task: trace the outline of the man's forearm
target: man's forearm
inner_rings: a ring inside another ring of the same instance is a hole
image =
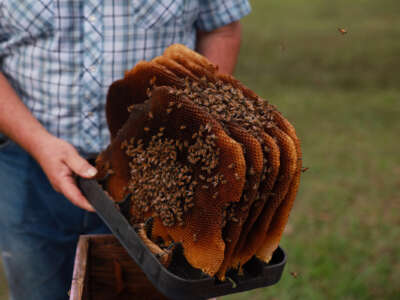
[[[50,135],[40,123],[31,113],[19,98],[3,74],[0,73],[0,131],[9,137],[20,145],[30,153],[34,155],[40,147],[40,141],[47,139]]]
[[[197,51],[208,58],[212,62],[218,65],[221,73],[233,73],[237,60],[240,48],[241,38],[241,26],[239,21],[238,21],[217,29],[210,32],[198,32],[198,36],[196,48]]]

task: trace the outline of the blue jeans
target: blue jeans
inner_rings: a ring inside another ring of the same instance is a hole
[[[13,142],[5,139],[0,135],[0,189],[0,244],[1,256],[8,281],[11,299],[16,300],[49,300],[68,299],[67,293],[70,288],[76,244],[80,234],[108,233],[109,231],[96,214],[87,212],[71,204],[65,197],[53,190],[45,175],[38,164],[23,150]]]

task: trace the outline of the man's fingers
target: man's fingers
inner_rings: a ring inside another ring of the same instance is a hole
[[[91,165],[75,151],[71,151],[71,152],[66,158],[65,162],[68,167],[76,174],[82,177],[89,178],[90,178],[94,177],[97,173],[97,169],[95,168]]]
[[[46,143],[46,147],[42,150],[37,152],[35,158],[39,163],[47,176],[51,184],[56,191],[62,194],[75,205],[83,209],[90,211],[94,211],[94,209],[82,194],[77,186],[73,176],[75,174],[82,177],[89,178],[93,177],[97,174],[97,170],[92,166],[83,158],[79,154],[72,145],[62,140],[52,136]]]
[[[58,188],[62,194],[72,202],[72,203],[81,208],[92,212],[95,211],[94,209],[84,196],[82,194],[76,185],[73,179],[74,178],[69,177],[64,179],[62,184]]]

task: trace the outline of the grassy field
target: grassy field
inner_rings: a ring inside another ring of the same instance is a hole
[[[253,14],[244,20],[244,39],[237,76],[258,93],[277,106],[294,124],[302,141],[305,166],[310,168],[303,176],[299,195],[282,243],[288,254],[289,258],[282,280],[276,286],[222,298],[227,300],[258,299],[400,299],[400,143],[397,139],[400,134],[400,24],[400,2],[390,0],[336,1],[314,0],[261,1],[253,1]],[[337,28],[346,28],[348,33],[342,35]],[[298,272],[296,279],[289,272]]]
[[[6,300],[8,295],[7,291],[6,280],[4,276],[5,275],[1,273],[2,267],[1,260],[0,262],[0,299],[2,300]]]
[[[243,45],[236,75],[251,88],[277,106],[295,126],[302,141],[305,166],[311,168],[303,175],[300,192],[281,245],[288,253],[289,259],[281,281],[276,286],[221,298],[225,300],[264,299],[269,300],[306,299],[400,299],[400,144],[398,140],[400,129],[400,2],[395,0],[363,0],[355,1],[297,0],[275,1],[254,0],[252,14],[244,20]],[[2,280],[0,276],[0,299],[7,299],[2,294]],[[347,28],[348,34],[340,34],[337,28]],[[289,272],[298,272],[296,279]]]

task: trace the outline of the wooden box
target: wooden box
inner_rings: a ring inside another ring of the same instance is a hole
[[[154,287],[134,261],[128,254],[113,235],[82,235],[79,240],[76,253],[72,283],[70,295],[70,300],[124,300],[141,299],[146,300],[167,299],[159,292]]]

